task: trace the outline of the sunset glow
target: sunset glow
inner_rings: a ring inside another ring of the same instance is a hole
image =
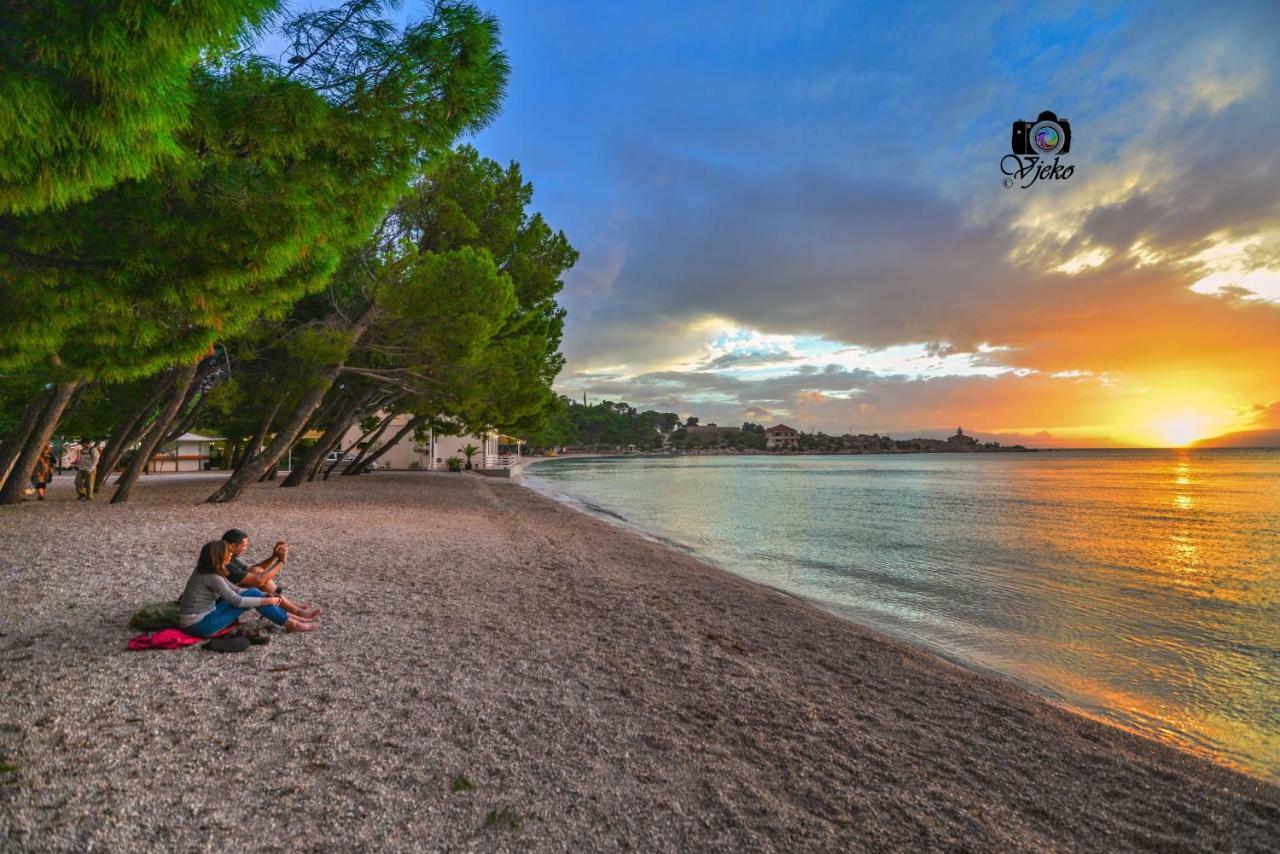
[[[739,19],[731,42],[703,44],[709,15],[693,11],[667,22],[681,38],[651,39],[641,21],[626,18],[564,37],[584,43],[617,42],[634,54],[654,55],[657,70],[600,68],[593,56],[558,53],[539,58],[571,72],[581,63],[588,91],[539,90],[546,116],[580,115],[589,126],[600,98],[614,102],[603,150],[569,151],[583,184],[564,201],[583,258],[567,279],[566,367],[556,385],[573,399],[617,400],[727,424],[785,422],[804,430],[945,436],[960,425],[981,438],[1040,446],[1184,445],[1228,433],[1280,429],[1280,155],[1255,140],[1272,138],[1280,80],[1273,11],[1222,15],[1207,7],[1172,19],[1156,6],[1136,6],[1120,16],[992,6],[975,15],[933,8],[928,23],[944,20],[953,39],[913,44],[909,72],[902,69],[899,43],[878,40],[837,5],[794,19]],[[1003,189],[997,165],[1009,148],[1009,123],[1047,109],[1071,120],[1073,177],[1020,189]],[[1009,53],[1054,44],[1061,52],[1051,82],[1009,68]],[[699,42],[698,63],[672,42]],[[768,55],[767,73],[752,65]]]
[[[1197,440],[1205,438],[1213,434],[1208,425],[1210,421],[1202,416],[1192,413],[1183,414],[1154,422],[1152,428],[1156,443],[1176,447],[1186,446]]]

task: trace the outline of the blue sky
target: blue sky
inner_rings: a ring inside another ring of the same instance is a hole
[[[1155,443],[1178,434],[1280,425],[1280,205],[1278,3],[678,3],[480,2],[500,19],[513,70],[504,112],[473,141],[490,158],[519,161],[535,188],[534,205],[582,251],[562,298],[569,312],[561,390],[736,423],[749,419],[816,429],[918,433],[955,429],[1051,444]],[[1009,190],[1000,185],[999,159],[1009,153],[1010,124],[1047,108],[1072,122],[1072,179]]]

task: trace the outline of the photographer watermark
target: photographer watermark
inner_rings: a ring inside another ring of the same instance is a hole
[[[1013,153],[1005,156],[1001,161],[1001,170],[1007,177],[1001,182],[1005,188],[1012,188],[1018,181],[1023,189],[1029,187],[1038,180],[1068,180],[1074,172],[1074,166],[1061,164],[1061,156],[1070,153],[1071,129],[1067,119],[1059,119],[1052,111],[1042,111],[1035,121],[1018,120],[1013,123],[1011,147]]]

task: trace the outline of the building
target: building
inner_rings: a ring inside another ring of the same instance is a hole
[[[958,427],[956,433],[946,440],[951,447],[961,447],[976,446],[979,442],[974,438],[964,434],[962,428]]]
[[[465,461],[464,448],[470,444],[478,450],[471,459],[474,469],[509,468],[519,462],[522,440],[490,431],[478,435],[444,436],[429,430],[420,442],[411,432],[389,449],[378,460],[379,469],[404,470],[445,470],[450,457],[457,456]],[[378,450],[384,441],[397,435],[413,415],[402,414],[394,416],[374,450]],[[343,438],[338,447],[344,449],[351,447],[350,454],[356,455],[363,449],[363,445],[353,446],[363,433],[359,426],[353,426]]]
[[[183,434],[172,442],[162,447],[152,458],[147,467],[149,473],[166,472],[192,472],[206,470],[211,457],[211,447],[213,443],[219,443],[225,440],[221,437],[211,437],[189,432]]]
[[[765,429],[766,448],[770,450],[797,450],[799,432],[783,424]]]

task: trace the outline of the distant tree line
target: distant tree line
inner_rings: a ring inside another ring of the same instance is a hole
[[[653,450],[748,452],[767,451],[766,426],[751,422],[736,426],[721,426],[715,423],[702,424],[698,416],[690,416],[683,420],[674,412],[640,411],[625,402],[604,401],[588,405],[561,396],[544,428],[525,437],[534,451],[555,447],[594,451]],[[834,435],[814,431],[798,433],[796,451],[804,453],[856,454],[1027,450],[1019,445],[1004,447],[998,442],[954,444],[945,440],[924,438],[896,439],[878,434],[852,434]]]
[[[682,421],[675,412],[641,411],[624,402],[603,401],[587,405],[562,396],[558,400],[542,428],[523,437],[530,448],[574,447],[596,449],[624,449],[632,445],[638,450],[653,450],[662,446],[662,435],[671,433]]]

